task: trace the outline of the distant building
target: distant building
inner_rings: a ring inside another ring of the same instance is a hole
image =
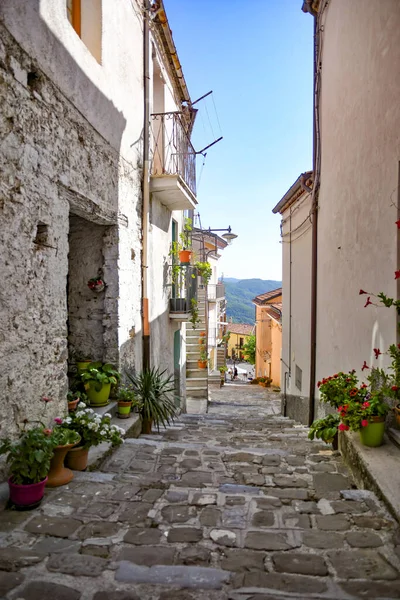
[[[227,331],[230,335],[228,342],[227,353],[228,357],[234,359],[244,359],[244,353],[243,348],[246,343],[251,335],[254,335],[255,331],[254,325],[246,324],[242,324],[228,323],[227,327]]]
[[[256,356],[255,371],[256,377],[267,377],[272,379],[272,384],[280,387],[281,379],[281,360],[282,338],[282,287],[254,297],[252,302],[256,307]]]

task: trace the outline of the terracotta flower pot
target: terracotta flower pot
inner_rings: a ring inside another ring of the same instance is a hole
[[[400,428],[400,404],[397,404],[397,405],[393,407],[393,409],[395,416],[396,423],[398,428]]]
[[[14,505],[17,510],[27,510],[35,508],[39,505],[44,495],[44,490],[48,479],[47,477],[39,483],[20,485],[22,484],[16,484],[12,482],[12,478],[9,478],[8,482],[10,495],[10,502]]]
[[[360,435],[361,443],[366,446],[373,447],[377,447],[382,445],[384,436],[385,426],[385,417],[369,417],[369,423],[366,427],[362,427],[360,431]]]
[[[78,404],[80,400],[78,397],[77,399],[72,401],[68,401],[68,411],[71,412],[75,411]]]
[[[83,471],[87,468],[88,458],[89,449],[78,446],[69,450],[66,456],[65,461],[66,466],[70,469],[77,471]]]
[[[153,420],[143,419],[142,422],[142,434],[151,434],[152,430],[152,426]]]
[[[79,439],[76,443],[69,444],[55,447],[53,457],[50,464],[50,470],[48,476],[48,480],[46,484],[47,487],[56,487],[67,484],[73,479],[73,475],[72,471],[64,466],[64,460],[68,451],[79,443]]]
[[[179,252],[179,260],[181,264],[189,264],[191,259],[192,253],[192,251],[188,250],[183,250]]]
[[[198,360],[198,368],[201,369],[206,369],[207,367],[207,361]]]
[[[128,401],[126,402],[122,401],[118,401],[118,411],[117,416],[120,418],[129,418],[131,410],[132,401]]]

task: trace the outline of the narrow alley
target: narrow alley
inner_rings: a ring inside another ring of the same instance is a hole
[[[170,429],[127,441],[106,460],[101,471],[76,473],[73,482],[64,487],[47,491],[40,509],[33,512],[2,512],[0,516],[1,542],[0,555],[0,597],[8,599],[37,600],[50,597],[54,600],[270,600],[277,598],[324,598],[328,599],[375,598],[400,598],[400,537],[395,523],[373,493],[356,489],[338,454],[325,445],[307,440],[307,429],[280,415],[278,394],[247,384],[229,384],[213,390],[209,414],[202,416],[183,415]]]

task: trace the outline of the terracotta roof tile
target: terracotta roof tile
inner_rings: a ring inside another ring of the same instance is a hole
[[[254,332],[254,325],[247,324],[227,323],[227,331],[238,334],[248,335],[252,335]]]
[[[281,295],[282,295],[282,288],[277,288],[277,289],[269,291],[269,292],[262,294],[259,295],[252,300],[253,304],[260,305],[269,304],[271,300]]]

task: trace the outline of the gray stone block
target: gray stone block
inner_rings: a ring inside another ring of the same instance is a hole
[[[45,581],[38,580],[27,583],[18,593],[18,600],[42,600],[45,598],[51,598],[51,600],[79,600],[81,597],[81,592],[75,589],[63,585]]]
[[[60,553],[51,555],[46,566],[49,571],[59,572],[71,575],[78,576],[96,577],[100,576],[107,567],[108,561],[99,557],[89,555]]]
[[[21,573],[13,573],[1,571],[0,574],[0,598],[3,598],[8,592],[16,587],[22,583],[24,579],[24,575]]]
[[[279,554],[275,554],[271,557],[276,571],[281,572],[294,573],[306,575],[323,576],[328,574],[328,570],[324,558],[315,554],[289,553],[283,553]]]
[[[43,516],[37,516],[27,523],[25,527],[25,530],[31,533],[38,533],[44,535],[48,535],[65,538],[73,534],[82,524],[82,522],[71,518],[63,518]]]
[[[118,561],[129,561],[138,565],[150,566],[157,565],[173,565],[176,550],[174,547],[164,546],[140,546],[136,547],[132,546],[126,546],[121,548],[118,557]]]
[[[118,581],[130,583],[145,583],[167,585],[174,585],[183,588],[206,589],[221,589],[224,583],[228,582],[231,575],[229,572],[217,569],[201,567],[183,566],[172,566],[170,567],[157,565],[149,568],[136,565],[124,561],[120,563],[114,578]]]
[[[378,552],[367,550],[354,550],[352,551],[334,551],[328,552],[329,559],[338,576],[343,579],[356,579],[389,580],[399,578],[399,572],[392,567]]]

